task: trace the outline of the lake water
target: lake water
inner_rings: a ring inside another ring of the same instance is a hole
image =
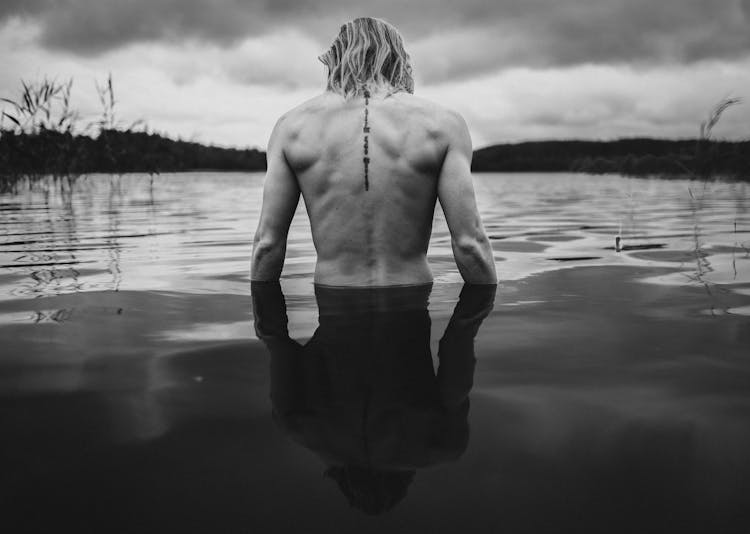
[[[477,174],[478,204],[494,249],[501,282],[494,297],[462,288],[443,217],[438,209],[428,256],[435,276],[434,286],[407,291],[316,294],[312,281],[315,256],[302,204],[292,225],[281,287],[257,287],[252,298],[248,275],[252,236],[259,213],[262,174],[189,173],[154,177],[93,175],[69,184],[39,182],[0,194],[0,456],[0,500],[9,532],[41,532],[68,526],[91,532],[747,532],[750,506],[750,184],[558,174]],[[265,324],[260,341],[254,330],[253,301]]]

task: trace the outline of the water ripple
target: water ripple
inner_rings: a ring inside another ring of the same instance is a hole
[[[44,182],[0,196],[0,300],[102,290],[164,290],[191,293],[220,293],[228,291],[229,280],[238,285],[247,280],[253,232],[259,215],[262,186],[262,174],[186,173],[156,177],[135,174],[122,176],[93,175],[77,181],[69,191]],[[478,204],[493,246],[501,279],[518,280],[542,272],[585,265],[640,265],[671,267],[673,275],[658,277],[658,283],[693,285],[718,284],[740,287],[750,282],[748,184],[559,174],[484,174],[475,176]],[[284,279],[311,282],[316,259],[304,206],[301,201],[290,231]],[[437,208],[429,256],[437,282],[455,282],[461,279],[453,261],[448,230],[442,212]]]

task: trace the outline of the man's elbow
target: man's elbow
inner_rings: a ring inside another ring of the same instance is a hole
[[[260,255],[265,255],[278,249],[284,245],[284,241],[273,236],[256,234],[253,241],[253,256]]]
[[[461,274],[466,283],[489,284],[498,283],[492,250],[489,240],[486,236],[471,237],[463,237],[453,240],[452,244],[455,258]]]
[[[481,255],[483,249],[489,245],[489,241],[486,237],[476,236],[461,236],[452,240],[453,249],[459,254],[468,256]]]
[[[286,248],[286,241],[281,239],[276,239],[269,237],[256,235],[253,245],[251,272],[251,280],[274,280],[279,278],[282,269]]]
[[[478,236],[463,236],[452,240],[452,245],[455,255],[471,261],[485,262],[492,259],[492,255],[491,246],[488,238],[482,234]]]

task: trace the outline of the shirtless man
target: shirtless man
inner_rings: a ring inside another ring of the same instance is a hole
[[[491,247],[478,214],[470,171],[472,147],[467,125],[459,115],[412,95],[413,81],[408,57],[397,29],[379,19],[359,18],[344,25],[329,51],[320,57],[329,71],[327,91],[280,117],[269,140],[262,210],[254,242],[251,279],[255,281],[278,281],[283,267],[288,230],[301,193],[309,215],[317,260],[314,283],[335,286],[385,286],[430,283],[433,278],[426,258],[436,200],[440,202],[450,231],[453,253],[461,275],[466,283],[495,284],[497,280]]]

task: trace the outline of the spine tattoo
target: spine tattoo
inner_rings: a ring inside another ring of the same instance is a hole
[[[369,165],[370,161],[369,152],[369,135],[370,129],[368,120],[369,113],[368,104],[369,106],[370,93],[366,86],[363,93],[365,103],[363,132],[364,136],[364,155],[363,159],[364,169],[365,191],[369,191]]]

